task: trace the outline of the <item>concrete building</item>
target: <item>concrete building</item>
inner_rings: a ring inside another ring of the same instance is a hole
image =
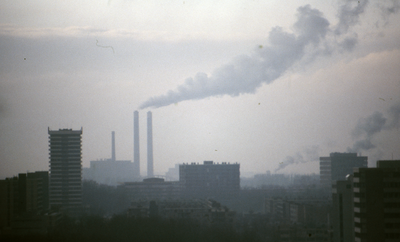
[[[342,153],[334,152],[336,153],[331,153],[329,157],[320,157],[320,182],[323,187],[331,188],[332,184],[333,183],[338,180],[345,180],[347,175],[353,173],[353,167],[367,167],[368,163],[368,157],[364,156],[357,156],[357,153]]]
[[[63,129],[55,130],[48,129],[49,138],[50,160],[49,198],[50,197],[49,201],[51,209],[61,209],[71,216],[79,216],[82,206],[82,175],[81,140],[82,130]]]
[[[349,175],[345,181],[337,181],[332,187],[332,213],[331,218],[333,229],[333,242],[354,242],[354,217],[353,194],[353,186],[352,175]]]
[[[165,219],[190,219],[201,223],[210,225],[219,223],[230,224],[234,223],[235,212],[229,210],[228,208],[213,200],[194,199],[194,200],[175,199],[173,200],[152,201],[146,200],[132,202],[131,206],[128,210],[128,216],[137,218],[140,217],[159,217]]]
[[[299,199],[266,198],[264,202],[264,211],[271,219],[274,223],[285,224],[300,224],[313,227],[317,225],[322,225],[328,228],[328,220],[330,205],[326,200],[315,200],[311,199],[307,200]]]
[[[377,162],[377,168],[354,168],[353,188],[354,196],[354,229],[356,242],[371,241],[380,241],[385,242],[400,241],[400,160],[382,160]]]
[[[47,229],[46,224],[41,224],[45,219],[44,214],[48,212],[49,206],[49,195],[48,191],[49,187],[49,175],[47,171],[42,171],[40,172],[28,173],[26,174],[22,173],[12,178],[7,178],[4,180],[0,180],[0,230],[12,231],[13,233],[24,232],[40,232]],[[30,223],[30,221],[41,221],[41,223]]]
[[[203,161],[205,162],[201,165],[195,163],[187,164],[183,164],[179,166],[179,179],[181,183],[184,195],[191,197],[205,197],[209,196],[236,195],[240,189],[240,164],[231,164],[224,162],[221,164],[214,164],[213,161]]]
[[[125,194],[127,194],[130,201],[143,200],[143,199],[148,200],[157,200],[172,199],[176,199],[180,198],[181,192],[181,184],[177,181],[171,182],[165,181],[161,178],[148,178],[143,180],[143,182],[126,182],[118,186],[118,189],[123,189]]]

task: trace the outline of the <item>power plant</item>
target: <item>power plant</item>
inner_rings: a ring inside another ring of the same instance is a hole
[[[154,176],[153,171],[153,145],[152,126],[152,115],[151,111],[148,111],[147,114],[147,177],[149,177],[149,178]]]
[[[134,111],[134,153],[134,157],[133,161],[134,165],[134,176],[138,178],[140,177],[140,153],[139,146],[140,148],[139,141],[139,115],[138,111]]]
[[[151,111],[147,112],[147,178],[154,177],[153,158],[153,145],[152,124],[152,112]],[[139,129],[139,113],[138,111],[134,111],[134,162],[135,172],[134,176],[136,177],[140,177],[140,150]]]

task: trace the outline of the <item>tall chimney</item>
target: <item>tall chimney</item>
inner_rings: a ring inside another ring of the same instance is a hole
[[[140,160],[139,141],[139,115],[138,111],[134,111],[134,160],[134,170],[135,174],[133,175],[137,178],[141,177],[140,176]]]
[[[111,159],[112,161],[116,161],[115,145],[115,133],[116,132],[112,131],[112,155]]]
[[[148,177],[152,177],[154,176],[153,171],[153,146],[152,127],[152,114],[149,110],[147,113],[147,175]]]

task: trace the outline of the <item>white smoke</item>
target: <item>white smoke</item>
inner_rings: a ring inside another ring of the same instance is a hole
[[[236,96],[247,93],[255,93],[258,88],[263,84],[269,84],[284,74],[287,70],[300,61],[311,62],[317,57],[329,54],[333,51],[337,50],[342,51],[351,51],[357,43],[357,34],[353,33],[347,34],[350,28],[359,22],[359,17],[364,11],[369,1],[345,1],[343,5],[339,8],[338,15],[339,21],[337,25],[331,27],[329,22],[319,10],[313,8],[309,5],[304,6],[297,8],[297,20],[293,27],[294,33],[284,31],[279,27],[275,27],[270,31],[268,39],[268,44],[262,48],[258,48],[250,55],[239,56],[230,64],[220,67],[213,71],[211,75],[204,73],[197,73],[194,78],[190,77],[185,80],[183,84],[179,85],[175,90],[169,90],[166,94],[154,97],[152,97],[140,105],[140,109],[151,107],[156,108],[187,100],[194,100],[214,96],[221,96],[225,95]]]

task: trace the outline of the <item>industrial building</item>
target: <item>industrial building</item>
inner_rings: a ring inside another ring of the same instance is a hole
[[[329,157],[320,157],[320,184],[325,187],[330,188],[335,181],[340,180],[345,180],[347,175],[352,173],[354,167],[367,167],[368,163],[368,157],[364,156],[357,156],[357,153],[342,153],[334,152],[336,153],[331,153]]]
[[[203,164],[194,163],[188,164],[181,164],[179,167],[179,179],[182,186],[184,196],[193,197],[223,196],[224,195],[230,196],[235,195],[240,191],[240,163],[231,164],[224,162],[220,164],[216,164],[211,161],[204,161]]]
[[[51,210],[52,209],[61,209],[69,215],[72,216],[79,216],[82,208],[82,174],[81,141],[82,129],[80,130],[65,129],[53,130],[48,129],[49,138],[50,158],[49,200]]]
[[[149,110],[147,113],[147,177],[150,178],[154,176],[153,157],[153,141],[152,122],[152,114]]]
[[[134,135],[133,133],[134,137],[133,143],[134,145],[133,155],[134,154],[133,160],[134,168],[134,177],[138,179],[140,178],[140,151],[139,132],[139,113],[138,111],[134,111]]]
[[[98,160],[90,161],[90,168],[83,168],[83,180],[92,180],[100,184],[115,186],[124,182],[129,182],[138,181],[140,178],[136,176],[135,164],[128,160],[116,160],[115,136],[115,132],[112,130],[111,151],[111,159],[102,159]]]

